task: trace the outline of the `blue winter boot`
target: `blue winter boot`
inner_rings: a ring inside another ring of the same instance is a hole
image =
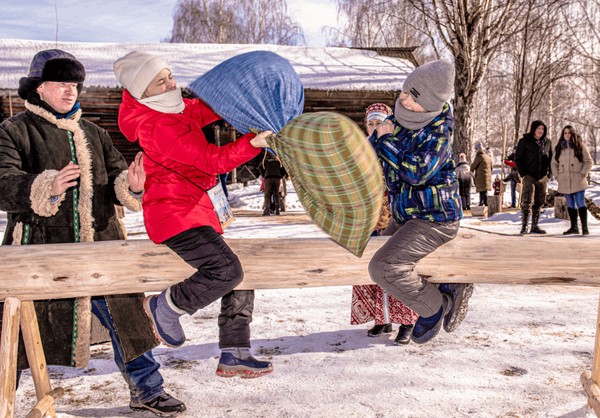
[[[184,331],[179,321],[180,316],[187,313],[176,306],[171,299],[170,288],[157,295],[146,296],[143,303],[144,307],[146,313],[152,321],[154,334],[163,344],[173,348],[177,348],[183,345],[186,339]]]
[[[411,336],[412,341],[418,344],[423,344],[429,341],[438,334],[443,324],[443,320],[449,309],[451,304],[450,298],[446,293],[442,293],[443,298],[442,305],[437,313],[429,317],[419,317],[416,322]]]

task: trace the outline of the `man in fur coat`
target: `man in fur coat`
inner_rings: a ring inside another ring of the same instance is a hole
[[[28,76],[20,79],[18,93],[25,102],[26,110],[4,121],[0,126],[0,210],[7,212],[7,226],[3,245],[26,245],[52,243],[84,242],[125,239],[124,232],[115,213],[115,205],[124,206],[132,210],[140,210],[145,176],[139,154],[129,168],[124,158],[114,146],[106,131],[81,117],[80,104],[77,100],[85,78],[85,68],[73,55],[57,49],[40,51],[33,57]],[[115,361],[130,389],[132,409],[149,410],[162,415],[173,415],[186,409],[183,403],[165,393],[159,367],[150,350],[158,344],[142,306],[142,294],[86,297],[86,298],[40,301],[35,303],[47,364],[86,367],[89,359],[92,313],[108,331],[112,342]],[[23,344],[19,344],[19,370],[28,367]]]

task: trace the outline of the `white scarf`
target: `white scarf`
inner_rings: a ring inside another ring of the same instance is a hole
[[[183,112],[185,105],[183,101],[182,93],[180,88],[176,88],[176,89],[157,95],[145,98],[138,101],[154,110],[164,113],[174,113],[174,114]]]

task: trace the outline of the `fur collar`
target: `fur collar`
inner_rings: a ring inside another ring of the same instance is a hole
[[[94,240],[94,235],[92,209],[93,188],[92,163],[91,153],[86,136],[79,123],[82,113],[81,109],[76,112],[68,119],[58,119],[50,112],[38,106],[26,101],[25,106],[29,111],[54,125],[59,129],[68,131],[72,133],[77,161],[81,172],[79,186],[79,196],[78,207],[80,222],[80,242],[90,242]]]

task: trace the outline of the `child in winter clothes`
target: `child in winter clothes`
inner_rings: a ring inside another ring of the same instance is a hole
[[[516,192],[517,186],[521,181],[517,171],[516,166],[511,166],[511,169],[509,173],[503,180],[503,182],[510,182],[511,192],[511,208],[516,208]]]
[[[256,377],[272,371],[272,363],[257,360],[250,354],[250,329],[254,300],[254,291],[233,291],[242,280],[244,272],[238,258],[223,240],[221,225],[208,192],[217,185],[217,175],[228,172],[258,155],[267,144],[265,139],[271,132],[267,131],[256,136],[248,134],[231,143],[221,147],[208,143],[201,128],[220,119],[205,103],[197,99],[184,99],[172,76],[169,66],[161,59],[146,53],[134,51],[117,60],[114,65],[115,74],[125,88],[119,112],[119,128],[131,142],[139,140],[144,153],[144,167],[146,174],[143,199],[144,220],[150,240],[166,245],[197,270],[192,276],[156,295],[145,297],[144,306],[154,326],[154,332],[163,343],[174,348],[184,344],[186,338],[179,321],[180,316],[194,313],[222,297],[219,320],[219,345],[222,352],[217,371],[219,376],[233,376]]]
[[[501,193],[501,179],[500,175],[496,175],[494,181],[492,185],[493,189],[493,192],[494,196],[499,196]]]
[[[454,68],[451,63],[441,60],[428,63],[414,70],[405,80],[402,92],[396,102],[394,115],[377,129],[377,137],[371,136],[372,143],[382,164],[390,201],[393,219],[382,235],[392,235],[384,246],[377,251],[369,264],[369,272],[373,281],[413,310],[419,315],[411,336],[412,341],[419,343],[430,341],[442,327],[448,332],[453,331],[466,316],[468,300],[472,292],[472,284],[453,284],[437,286],[421,277],[414,271],[415,263],[457,235],[462,212],[454,170],[455,166],[452,150],[453,119],[450,107],[446,101],[452,92],[454,81]]]
[[[473,183],[473,177],[470,168],[469,164],[466,159],[466,154],[462,153],[459,156],[459,161],[456,167],[455,171],[458,183],[459,183],[459,193],[462,204],[462,210],[470,210],[470,201],[471,187]]]

